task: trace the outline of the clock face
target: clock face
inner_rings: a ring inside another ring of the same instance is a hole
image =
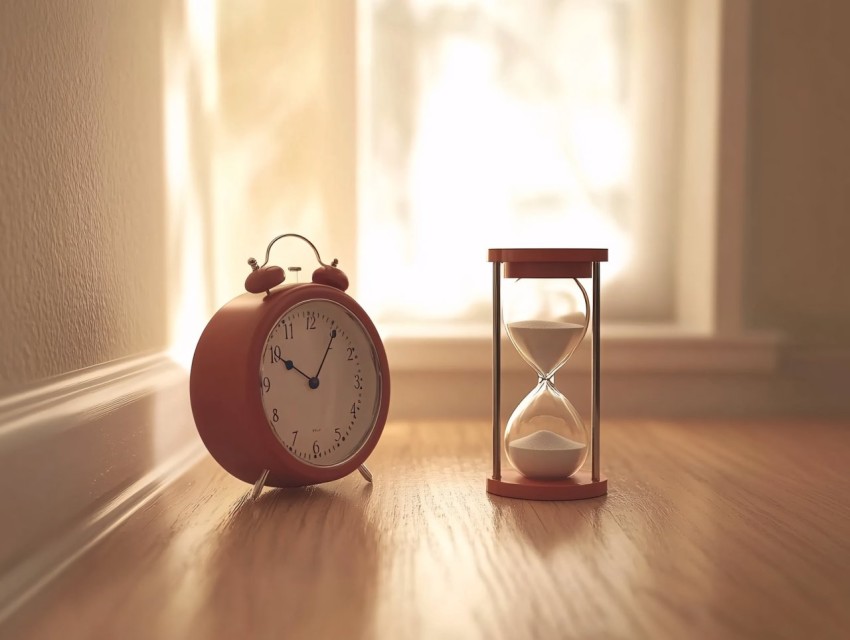
[[[358,319],[345,307],[329,300],[311,300],[293,306],[279,318],[266,340],[259,369],[261,392],[264,411],[270,426],[280,442],[290,454],[308,464],[325,467],[343,463],[358,451],[374,428],[379,409],[381,382],[377,353],[368,334]]]

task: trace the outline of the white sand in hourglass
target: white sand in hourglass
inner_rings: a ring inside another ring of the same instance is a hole
[[[514,440],[508,445],[511,462],[519,472],[531,479],[553,479],[566,478],[578,470],[585,458],[586,445],[582,443],[566,438],[549,430],[539,430],[527,436]]]
[[[508,330],[518,351],[529,361],[534,363],[546,374],[551,373],[555,366],[571,353],[581,340],[585,329],[583,325],[557,321],[535,320],[508,323]]]

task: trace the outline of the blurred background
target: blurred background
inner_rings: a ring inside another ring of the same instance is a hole
[[[56,376],[123,359],[167,353],[188,368],[198,334],[215,309],[242,291],[248,256],[260,257],[272,236],[290,231],[311,237],[325,257],[338,257],[352,282],[351,292],[372,315],[386,340],[394,373],[393,416],[402,417],[488,416],[490,391],[490,271],[484,252],[492,246],[605,246],[612,257],[603,267],[603,407],[610,415],[811,414],[846,412],[850,345],[850,273],[841,260],[850,234],[850,124],[849,5],[841,0],[556,0],[493,2],[482,0],[206,0],[37,2],[5,2],[0,9],[0,262],[2,273],[0,395],[10,398]],[[583,411],[589,357],[582,351],[562,376]],[[505,363],[508,404],[529,389],[534,377],[516,358]],[[294,244],[275,247],[272,262],[311,268],[311,257]]]
[[[476,419],[485,431],[491,415],[490,246],[608,246],[611,260],[602,266],[602,422],[624,418],[766,417],[805,426],[814,418],[850,414],[850,271],[842,264],[850,231],[850,73],[850,4],[836,0],[543,0],[534,2],[469,0],[79,0],[0,2],[0,487],[0,515],[13,526],[0,528],[0,620],[42,577],[55,571],[203,453],[188,403],[188,371],[198,335],[217,308],[242,292],[249,257],[263,258],[268,241],[280,233],[300,233],[315,241],[326,261],[336,257],[384,339],[392,373],[391,421]],[[588,340],[557,375],[558,386],[588,419],[590,392]],[[503,420],[537,380],[506,342],[502,370]],[[314,257],[295,241],[276,244],[271,261],[312,271]]]
[[[850,2],[842,0],[4,0],[0,5],[0,483],[0,618],[205,454],[192,421],[188,395],[189,368],[198,335],[216,309],[242,292],[250,256],[262,260],[267,243],[280,233],[300,233],[314,241],[326,261],[337,258],[385,341],[392,374],[390,421],[420,421],[415,428],[465,421],[489,434],[491,410],[491,276],[487,247],[608,247],[611,261],[602,264],[602,429],[619,419],[637,434],[659,417],[725,433],[757,415],[762,426],[748,439],[760,472],[790,464],[816,468],[820,459],[771,459],[755,444],[775,424],[786,422],[823,452],[832,431],[806,430],[818,421],[850,414],[850,270],[843,262],[850,239]],[[591,395],[588,340],[557,376],[558,386],[587,418]],[[506,341],[502,375],[502,418],[533,387],[537,379]],[[295,241],[277,243],[271,262],[312,272],[314,257]],[[173,537],[180,519],[164,523],[176,572],[195,583],[184,559],[194,536]],[[714,496],[718,488],[697,474],[683,485]]]

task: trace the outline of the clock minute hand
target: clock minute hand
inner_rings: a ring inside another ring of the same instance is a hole
[[[337,336],[337,332],[334,328],[329,336],[331,336],[329,341],[324,355],[320,364],[317,372],[315,377],[317,380],[322,369],[333,340]]]

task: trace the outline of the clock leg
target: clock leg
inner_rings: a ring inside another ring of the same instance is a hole
[[[270,471],[267,469],[262,472],[262,473],[254,485],[250,495],[250,498],[252,501],[257,499],[261,492],[264,486]]]
[[[358,466],[358,470],[363,477],[367,482],[372,483],[373,479],[371,473],[365,465],[365,464]]]

